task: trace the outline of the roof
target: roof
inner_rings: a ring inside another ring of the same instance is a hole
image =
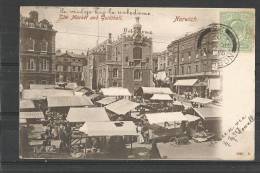
[[[87,97],[85,96],[60,96],[56,97],[48,97],[47,99],[48,103],[48,107],[64,107],[81,106],[86,106],[93,105],[92,101]]]
[[[73,96],[73,91],[71,90],[52,89],[26,89],[24,90],[23,90],[22,94],[22,98],[25,99],[37,99],[45,96],[45,97],[62,96]]]
[[[78,54],[71,52],[56,52],[56,56],[60,56],[69,55],[70,57],[77,58],[85,58],[88,56],[86,55],[82,53],[83,54]]]
[[[66,84],[65,88],[74,89],[78,87],[77,83],[67,83],[67,86]]]
[[[154,100],[174,100],[167,94],[155,94],[149,99]]]
[[[193,108],[198,115],[202,118],[207,120],[212,119],[221,119],[223,116],[223,114],[221,110],[221,107],[217,106],[209,106],[211,105],[199,108]]]
[[[197,79],[184,79],[182,80],[177,80],[174,85],[177,86],[192,86],[199,80]]]
[[[205,98],[195,97],[197,98],[194,98],[190,101],[193,102],[203,104],[207,104],[212,102],[213,100]]]
[[[97,107],[89,108],[85,107],[82,107],[78,108],[70,108],[70,109],[67,116],[66,120],[70,122],[89,122],[106,121],[110,121],[107,114],[105,110],[105,108],[101,107]]]
[[[179,101],[175,101],[174,100],[173,105],[182,106],[183,104]]]
[[[160,124],[166,122],[184,121],[187,121],[187,118],[181,113],[183,112],[163,112],[159,113],[154,113],[146,114],[146,118],[147,118],[149,123],[152,124]]]
[[[44,115],[43,112],[20,112],[19,117],[21,119],[44,119]]]
[[[144,94],[173,94],[173,93],[170,88],[164,87],[141,87],[137,90],[137,93],[139,89],[140,92],[140,89],[143,93]]]
[[[103,94],[103,95],[108,96],[131,96],[131,94],[127,88],[117,87],[112,87],[108,88],[102,88],[101,91]]]
[[[126,99],[122,99],[122,100],[117,101],[106,106],[104,107],[107,109],[119,115],[123,115],[129,112],[133,109],[140,105],[141,104],[130,101]]]
[[[35,107],[35,106],[32,100],[21,100],[20,103],[20,109],[34,109]]]
[[[114,97],[106,97],[102,99],[95,102],[102,104],[103,105],[107,105],[116,101],[118,100]]]
[[[186,117],[189,122],[197,121],[198,120],[202,118],[194,115],[188,114],[183,115]]]
[[[45,84],[47,85],[39,84],[30,84],[30,89],[54,89],[55,87],[55,85],[49,85]]]
[[[112,122],[87,122],[78,130],[82,132],[83,132],[89,136],[127,136],[125,135],[133,136],[137,135],[136,128],[135,124],[131,121],[114,121]]]

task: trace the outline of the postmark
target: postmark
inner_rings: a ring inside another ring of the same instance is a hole
[[[221,23],[230,27],[235,31],[237,35],[240,42],[240,51],[243,52],[248,52],[252,51],[253,46],[254,34],[254,13],[250,12],[246,11],[248,12],[221,12],[220,15],[220,23]]]
[[[208,37],[214,37],[213,41],[210,44],[209,42],[207,46],[211,48],[206,49],[206,54],[211,55],[217,59],[217,66],[218,68],[222,68],[227,66],[234,62],[238,55],[240,46],[239,40],[237,35],[232,28],[226,25],[222,24],[217,24],[215,23],[210,25],[200,33],[200,35],[198,39],[198,49],[201,50],[205,49],[202,45],[204,41]]]

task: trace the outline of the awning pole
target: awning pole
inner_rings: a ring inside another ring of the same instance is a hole
[[[131,153],[132,151],[132,135],[131,137]]]

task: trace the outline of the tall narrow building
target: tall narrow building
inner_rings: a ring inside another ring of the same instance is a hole
[[[53,61],[55,57],[55,36],[57,31],[54,30],[52,24],[50,24],[48,20],[44,19],[39,21],[38,11],[32,11],[29,13],[29,17],[25,17],[21,16],[20,25],[20,82],[23,86],[23,88],[29,88],[31,84],[54,84],[55,80],[54,73],[52,73],[52,69]]]

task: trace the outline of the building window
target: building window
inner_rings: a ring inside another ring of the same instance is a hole
[[[172,69],[169,69],[169,75],[172,75]]]
[[[58,72],[63,72],[63,66],[61,65],[57,65],[56,67]]]
[[[184,66],[181,66],[181,73],[184,74]]]
[[[73,65],[72,69],[75,73],[76,70],[75,65],[74,67]]]
[[[174,58],[174,62],[177,63],[177,58]]]
[[[133,50],[133,58],[136,59],[142,59],[142,48],[138,47],[134,47]]]
[[[189,50],[188,55],[188,59],[190,62],[191,58],[191,52]]]
[[[128,56],[126,56],[125,59],[126,62],[128,62]]]
[[[149,57],[146,57],[146,63],[149,63]]]
[[[191,72],[191,66],[188,66],[187,73],[190,74]]]
[[[134,70],[134,80],[141,80],[142,79],[141,75],[141,71],[139,70]]]
[[[177,68],[175,66],[174,71],[175,75],[179,74],[177,72]]]
[[[181,59],[182,63],[184,60],[184,56],[185,55],[181,54]]]
[[[64,66],[63,69],[65,73],[67,70],[67,66]]]
[[[141,60],[134,60],[134,66],[140,66],[141,64]]]
[[[45,40],[43,40],[41,44],[41,52],[47,52],[48,44],[49,43]]]
[[[42,59],[41,68],[43,71],[48,71],[49,67],[49,63],[47,59]]]
[[[27,63],[27,70],[36,70],[36,68],[35,59],[32,58],[31,57]]]
[[[113,76],[112,74],[113,78],[117,78],[118,76],[118,70],[119,69],[115,68],[113,70]]]
[[[198,52],[196,55],[196,58],[198,58]]]
[[[196,67],[196,72],[199,72],[199,66],[197,64],[196,66],[195,69]]]
[[[78,70],[80,73],[81,71],[81,67],[79,65]]]
[[[34,51],[35,45],[35,40],[30,37],[30,39],[28,41],[28,50],[30,51]]]

